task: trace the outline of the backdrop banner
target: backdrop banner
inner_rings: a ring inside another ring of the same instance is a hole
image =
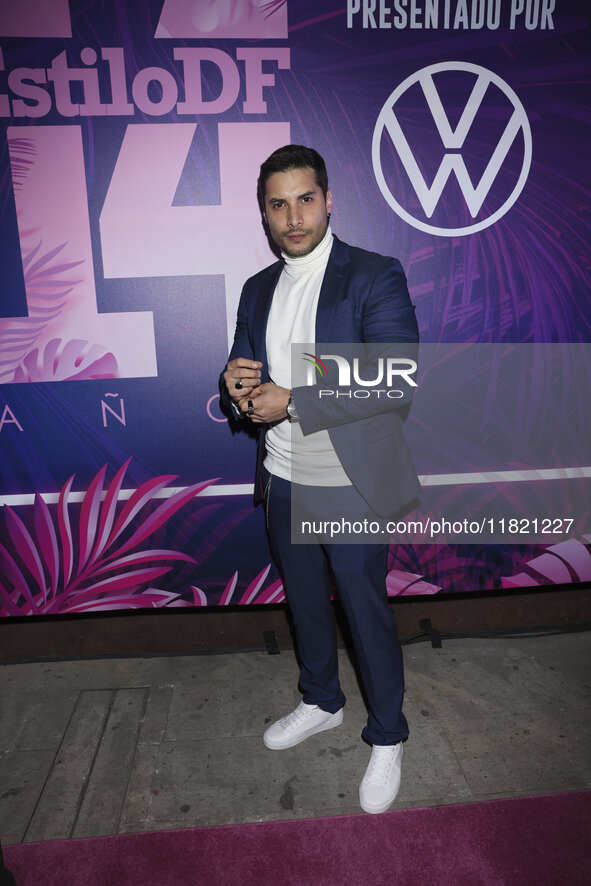
[[[0,253],[2,280],[0,313],[0,615],[5,617],[137,608],[276,603],[286,599],[267,547],[262,509],[252,507],[254,440],[248,433],[232,433],[218,405],[217,383],[232,341],[240,289],[247,278],[274,261],[256,204],[259,163],[276,148],[290,142],[314,146],[325,158],[334,200],[331,226],[343,241],[401,259],[424,343],[493,343],[502,360],[503,345],[590,342],[589,52],[590,12],[582,0],[102,0],[23,0],[0,3]],[[488,481],[511,502],[511,483],[551,484],[557,513],[507,515],[556,519],[568,516],[573,483],[590,483],[591,443],[574,433],[576,408],[590,399],[587,348],[572,363],[562,357],[559,377],[528,362],[506,414],[489,372],[470,388],[483,422],[502,443],[492,476],[477,447],[446,451],[438,429],[467,419],[465,376],[447,371],[444,347],[430,361],[431,378],[446,378],[445,409],[424,409],[407,420],[417,470],[424,489],[438,485],[438,503],[477,482],[480,508]],[[390,548],[388,594],[427,594],[590,581],[591,539],[575,520],[573,531],[488,544],[394,538]],[[529,428],[536,427],[533,406],[544,410],[544,448],[526,450]],[[571,393],[572,408],[559,407],[561,386]]]

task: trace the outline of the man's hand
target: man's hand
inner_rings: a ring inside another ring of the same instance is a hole
[[[248,413],[248,400],[251,400],[254,406],[254,412],[250,417],[254,423],[270,423],[279,421],[286,418],[286,408],[290,395],[290,390],[271,383],[265,383],[251,390],[249,396],[241,401],[240,408],[243,412]]]
[[[224,373],[224,380],[228,391],[232,399],[240,405],[244,398],[250,397],[252,390],[260,384],[262,363],[244,358],[235,358],[227,364],[226,370]]]

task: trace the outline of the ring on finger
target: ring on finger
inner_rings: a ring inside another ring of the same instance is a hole
[[[254,414],[254,405],[252,400],[248,400],[248,408],[247,412],[250,417]]]
[[[241,378],[239,378],[235,383],[235,388],[240,390],[241,389],[244,387],[243,382]]]

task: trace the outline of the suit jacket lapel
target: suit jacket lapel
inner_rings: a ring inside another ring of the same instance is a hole
[[[349,260],[348,247],[335,236],[333,244],[321,287],[317,306],[315,330],[315,343],[340,341],[339,326],[336,315],[339,303],[344,295],[342,287],[342,281],[345,275],[346,267]]]
[[[268,284],[261,292],[259,296],[255,301],[253,315],[253,334],[255,358],[260,360],[263,364],[261,371],[261,379],[263,383],[269,380],[268,365],[266,347],[266,332],[269,313],[272,301],[273,294],[283,267],[283,262],[278,262],[276,266],[271,266]]]

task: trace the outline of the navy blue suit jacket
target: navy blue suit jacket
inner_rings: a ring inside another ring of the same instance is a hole
[[[326,428],[334,448],[348,477],[374,511],[382,517],[398,514],[417,497],[420,487],[409,449],[403,436],[403,423],[408,411],[409,395],[402,401],[377,398],[362,400],[339,399],[338,403],[319,399],[316,385],[293,388],[293,396],[304,435]],[[347,245],[335,236],[317,304],[315,341],[319,343],[365,342],[376,343],[418,343],[418,329],[403,270],[398,260]],[[261,383],[270,381],[266,349],[266,329],[273,293],[283,267],[283,261],[278,261],[247,280],[243,288],[238,309],[235,336],[228,362],[238,356],[262,362]],[[263,501],[262,466],[265,455],[265,425],[253,425],[258,432],[254,504]],[[220,376],[220,406],[232,424],[236,422],[222,372]]]

